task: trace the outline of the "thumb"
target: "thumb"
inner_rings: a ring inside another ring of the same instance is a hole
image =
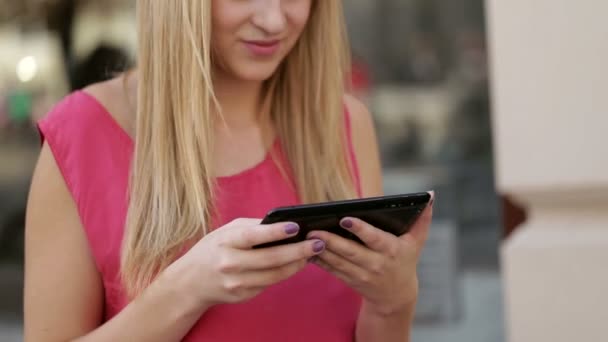
[[[427,239],[430,227],[432,221],[434,201],[435,199],[435,191],[430,191],[429,193],[431,197],[428,204],[420,216],[413,225],[410,231],[407,235],[414,239],[419,246],[423,246]]]

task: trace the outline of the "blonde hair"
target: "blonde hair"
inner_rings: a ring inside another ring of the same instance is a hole
[[[135,149],[131,171],[129,204],[121,258],[121,278],[130,297],[136,296],[164,269],[184,252],[188,245],[201,238],[211,230],[215,186],[213,162],[214,121],[221,109],[215,99],[212,81],[211,28],[211,1],[190,0],[170,1],[138,0],[137,5],[138,35],[138,87]],[[300,199],[307,203],[356,197],[356,193],[347,151],[343,101],[345,81],[349,63],[349,55],[341,1],[314,1],[309,21],[299,41],[273,76],[265,84],[268,111],[282,145],[288,164],[280,167],[288,169]]]

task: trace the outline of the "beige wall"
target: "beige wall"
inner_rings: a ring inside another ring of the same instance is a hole
[[[492,68],[494,109],[493,118],[495,142],[497,185],[501,192],[513,195],[528,206],[530,219],[514,236],[504,243],[501,252],[507,313],[507,332],[509,341],[608,341],[608,20],[608,2],[604,0],[571,1],[567,0],[487,0]]]
[[[497,145],[498,185],[502,188],[557,187],[600,186],[608,189],[608,21],[608,1],[602,0],[573,1],[569,0],[488,0],[489,6],[494,85],[495,119]],[[508,167],[520,163],[520,168]],[[504,172],[503,167],[509,168],[509,172]]]

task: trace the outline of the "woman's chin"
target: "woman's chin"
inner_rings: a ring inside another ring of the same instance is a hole
[[[237,76],[240,79],[244,81],[251,82],[263,82],[269,79],[273,76],[274,72],[270,72],[266,73],[257,72],[253,73],[254,72],[251,73],[241,74]]]
[[[278,65],[268,65],[260,64],[256,63],[256,64],[249,65],[246,67],[239,68],[234,72],[234,76],[244,81],[255,82],[262,82],[267,80],[271,78],[278,69]]]

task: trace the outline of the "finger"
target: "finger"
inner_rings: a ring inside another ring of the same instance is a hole
[[[364,242],[367,247],[373,250],[380,252],[385,251],[394,242],[395,236],[389,233],[383,231],[357,218],[345,217],[340,222],[340,226],[357,236],[360,240]]]
[[[253,218],[238,218],[229,223],[227,226],[252,226],[261,224],[262,220],[263,219]]]
[[[409,236],[415,240],[418,245],[424,245],[428,237],[429,229],[432,221],[433,209],[435,197],[434,191],[428,192],[431,196],[429,203],[421,215],[412,226],[411,230],[403,236]]]
[[[270,286],[285,280],[291,277],[303,269],[308,264],[306,260],[301,260],[275,268],[248,272],[244,273],[242,277],[244,283],[252,287],[265,287]]]
[[[343,258],[354,264],[366,269],[375,269],[382,257],[381,254],[356,242],[325,231],[313,231],[308,234],[308,239],[319,239],[325,242],[326,246],[326,251],[322,253],[330,251],[341,256]]]
[[[321,253],[325,250],[327,244],[323,241],[318,239],[313,239],[296,243],[273,247],[251,250],[241,251],[236,259],[240,261],[240,265],[243,270],[259,270],[275,268],[303,260],[307,260],[312,257]]]
[[[283,240],[296,235],[300,230],[299,226],[295,223],[291,222],[286,222],[282,223],[277,223],[269,225],[251,225],[245,224],[233,228],[227,239],[229,240],[228,244],[233,247],[243,249],[248,249],[254,246],[261,244]]]
[[[331,264],[324,259],[319,257],[315,257],[314,262],[319,267],[332,274],[337,278],[341,280],[348,285],[355,288],[355,281],[353,276],[349,275],[344,272],[337,269]]]
[[[370,272],[359,266],[351,262],[345,258],[339,255],[328,250],[325,251],[325,252],[318,256],[318,260],[322,260],[334,270],[343,274],[352,280],[362,282],[368,282],[370,277]]]

